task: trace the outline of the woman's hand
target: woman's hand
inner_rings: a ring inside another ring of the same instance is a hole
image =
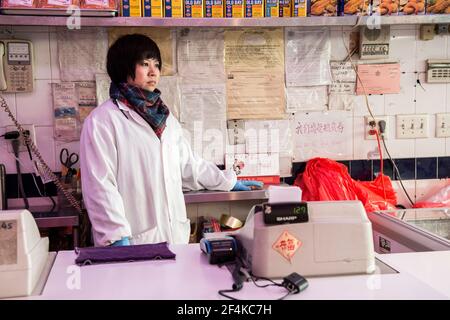
[[[250,180],[238,180],[235,185],[231,191],[246,191],[257,190],[262,189],[263,185],[263,183],[258,181]]]

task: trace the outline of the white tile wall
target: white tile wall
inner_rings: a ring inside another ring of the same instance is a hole
[[[450,179],[430,179],[428,180],[417,180],[416,183],[416,194],[417,202],[422,201],[424,201],[428,199],[435,194],[449,183]]]
[[[55,153],[55,143],[53,139],[53,126],[36,126],[36,144],[39,149],[42,156],[49,167],[54,171],[60,171],[60,166],[56,166]]]
[[[392,158],[409,158],[415,156],[415,139],[396,139],[396,120],[395,116],[389,116],[388,121],[388,126],[387,139],[385,139],[386,145],[390,154]],[[387,158],[387,155],[384,149],[383,151],[384,158]]]
[[[447,55],[447,49],[448,35],[435,35],[434,39],[425,41],[419,39],[419,32],[417,32],[416,37],[416,71],[423,72],[426,68],[426,59],[444,59]]]
[[[398,60],[400,63],[400,68],[402,72],[412,72],[416,71],[416,61],[415,57],[416,47],[416,30],[414,26],[412,27],[414,28],[404,29],[391,28],[390,48],[389,57]]]
[[[39,32],[29,32],[27,33],[15,33],[15,37],[18,39],[22,39],[31,41],[33,45],[34,59],[34,79],[51,79],[50,59],[49,38],[49,33]]]
[[[416,94],[416,113],[418,114],[425,113],[432,114],[445,112],[448,98],[447,99],[446,89],[447,85],[442,83],[427,83],[425,74],[419,74],[419,78],[421,85],[417,84],[415,88]]]
[[[409,208],[412,206],[399,181],[392,181],[392,185],[396,193],[397,199],[397,203]],[[416,184],[414,180],[411,180],[407,181],[403,181],[403,184],[406,190],[406,191],[413,202],[415,202],[416,188]]]
[[[17,112],[16,111],[16,98],[15,94],[1,93],[0,95],[3,97],[7,105],[14,116],[16,117]],[[6,110],[0,107],[0,127],[4,127],[13,124],[12,120],[9,118],[8,114],[3,110]]]
[[[368,97],[369,105],[374,115],[385,115],[385,95],[369,95]],[[354,116],[360,116],[369,115],[365,98],[363,95],[354,95]]]
[[[17,120],[22,123],[51,126],[53,125],[53,108],[51,88],[51,80],[35,80],[35,88],[33,92],[27,93],[16,94],[17,112]]]
[[[416,74],[412,72],[401,73],[400,84],[401,88],[400,93],[396,94],[385,94],[385,115],[407,114],[415,113],[415,94]]]
[[[51,79],[55,80],[59,80],[60,78],[60,70],[57,51],[57,36],[55,32],[51,32],[50,34],[49,32],[50,50],[50,55],[51,75]]]

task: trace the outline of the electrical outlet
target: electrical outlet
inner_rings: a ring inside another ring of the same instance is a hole
[[[440,114],[436,114],[436,137],[450,137],[450,113],[442,113]]]
[[[429,116],[426,114],[421,114],[417,115],[396,115],[396,137],[399,139],[404,139],[425,138],[429,137]]]
[[[28,130],[30,133],[30,137],[32,141],[36,144],[36,139],[35,126],[31,124],[32,125],[20,125],[22,126],[24,130]],[[26,145],[25,145],[23,137],[21,135],[20,139],[21,143],[20,142],[19,152],[26,152],[28,151]],[[18,130],[15,126],[7,126],[5,132],[15,131],[19,131]],[[11,143],[8,143],[8,150],[10,153],[14,153],[12,147]]]
[[[385,121],[385,129],[383,135],[383,136],[386,141],[388,134],[388,116],[374,116],[376,123],[375,127],[371,126],[370,123],[374,119],[370,116],[365,116],[365,139],[368,140],[376,140],[376,135],[370,135],[369,131],[373,129],[377,129],[379,132],[380,127],[379,126],[379,122],[381,121]]]

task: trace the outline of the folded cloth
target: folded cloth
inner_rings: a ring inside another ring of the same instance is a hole
[[[169,250],[167,242],[161,242],[163,243],[138,245],[124,246],[95,247],[83,248],[76,248],[75,251],[78,255],[75,261],[76,265],[98,264],[117,262],[127,262],[147,260],[168,259],[175,259],[175,254]]]

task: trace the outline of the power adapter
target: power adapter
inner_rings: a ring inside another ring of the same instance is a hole
[[[294,272],[287,276],[287,277],[283,278],[283,281],[282,286],[286,288],[288,290],[293,293],[298,293],[306,289],[309,285],[307,280],[302,276]]]

